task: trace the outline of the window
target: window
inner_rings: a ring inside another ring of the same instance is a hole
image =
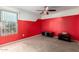
[[[17,21],[18,17],[17,13],[13,12],[5,11],[0,11],[0,36],[9,35],[9,34],[13,34],[17,32]]]

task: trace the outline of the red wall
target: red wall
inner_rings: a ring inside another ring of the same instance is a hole
[[[31,36],[36,35],[41,33],[41,23],[40,25],[41,21],[39,21],[39,20],[35,22],[29,21],[25,21],[19,20],[18,23],[19,24],[18,27],[18,29],[19,27],[18,32],[20,36],[20,38],[25,38]],[[25,34],[24,35],[24,36],[21,35]]]
[[[61,32],[65,31],[70,33],[75,40],[79,40],[79,15],[75,15],[73,16],[69,16],[57,18],[54,18],[44,19],[42,25],[42,30],[45,31],[51,32],[55,32],[56,35]]]
[[[49,19],[45,19],[42,23],[42,31],[55,32],[56,35],[61,32],[63,31],[63,29],[62,24],[63,26],[62,20],[64,19],[60,18],[53,18]]]
[[[26,21],[18,20],[18,32],[16,34],[5,36],[0,37],[0,44],[2,44],[14,41],[22,39],[28,37],[42,33],[41,32],[41,21],[39,20],[35,22],[31,21]],[[24,36],[23,37],[23,35],[24,35]]]
[[[73,16],[63,17],[64,21],[63,19],[64,23],[63,23],[65,28],[63,29],[66,31],[70,33],[74,39],[79,40],[79,15],[75,15]]]

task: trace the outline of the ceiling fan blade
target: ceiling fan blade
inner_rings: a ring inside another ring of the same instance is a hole
[[[57,11],[54,9],[50,10],[47,11]]]
[[[44,11],[48,11],[49,7],[48,9],[48,6],[45,6],[44,9]]]
[[[39,11],[44,11],[42,10],[36,10]]]

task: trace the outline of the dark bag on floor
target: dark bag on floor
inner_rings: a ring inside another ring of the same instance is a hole
[[[71,37],[68,33],[66,34],[62,34],[61,32],[58,36],[58,39],[61,40],[65,41],[72,42]]]
[[[54,35],[53,31],[52,33],[46,32],[42,32],[43,37],[44,36],[51,37],[55,36]]]

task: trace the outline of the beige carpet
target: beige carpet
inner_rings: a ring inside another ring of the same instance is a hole
[[[32,37],[31,37],[23,39],[24,40],[18,40],[20,41],[13,42],[6,44],[0,46],[0,52],[75,52],[79,51],[79,44],[74,42],[70,43],[69,42],[61,41],[55,38],[53,38],[45,37],[41,35],[37,35]]]

